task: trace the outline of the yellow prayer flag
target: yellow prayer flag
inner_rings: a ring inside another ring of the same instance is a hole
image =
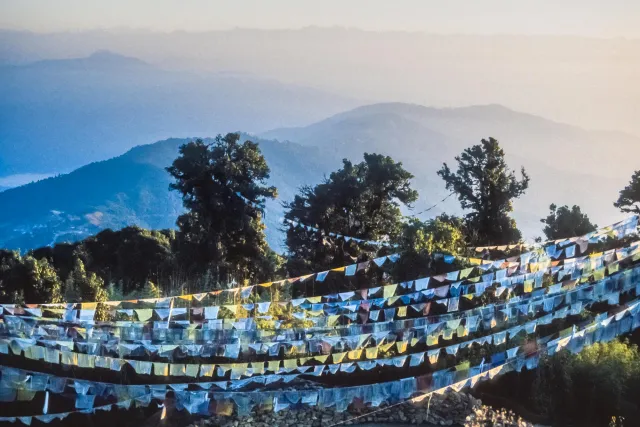
[[[468,329],[464,326],[462,325],[458,326],[458,327],[456,332],[458,337],[464,337],[468,335]]]
[[[359,360],[361,357],[363,350],[361,349],[356,349],[358,350],[349,351],[348,354],[348,359],[351,360]]]
[[[259,375],[260,375],[264,374],[265,370],[265,366],[264,362],[251,362],[250,366],[253,370],[254,374]]]
[[[593,271],[594,279],[595,281],[599,281],[604,279],[605,275],[605,269],[604,267]]]
[[[379,346],[379,349],[383,352],[388,352],[390,349],[395,343],[393,342],[390,343],[382,344]]]
[[[334,364],[341,363],[345,356],[346,356],[346,352],[341,352],[343,353],[336,353],[332,355],[332,359]]]
[[[285,359],[283,362],[283,367],[289,369],[294,369],[298,367],[298,360],[296,359]]]
[[[329,355],[318,355],[320,356],[315,356],[314,359],[315,360],[323,364],[327,362]]]
[[[474,268],[472,267],[460,271],[460,273],[459,277],[461,280],[467,278],[472,272]]]
[[[534,280],[525,280],[524,283],[524,291],[525,293],[529,293],[533,291]]]
[[[280,361],[278,360],[274,361],[268,361],[268,370],[274,372],[278,372],[280,367]]]
[[[377,346],[375,347],[367,348],[365,351],[365,357],[368,359],[376,359],[378,356],[378,348]]]
[[[407,307],[405,306],[403,306],[398,308],[397,315],[399,317],[406,317],[407,313]]]
[[[237,312],[238,306],[236,305],[223,305],[224,309],[225,308],[234,314],[238,313]]]
[[[388,298],[395,295],[396,289],[398,285],[396,284],[391,285],[383,286],[383,298]]]
[[[397,350],[399,354],[406,352],[408,344],[408,342],[406,341],[397,341],[396,344]]]
[[[336,325],[340,315],[329,315],[327,319],[327,323],[329,327],[332,327]]]

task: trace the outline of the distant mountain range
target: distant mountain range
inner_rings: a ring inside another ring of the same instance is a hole
[[[578,204],[596,221],[601,224],[612,222],[621,215],[612,205],[621,189],[627,184],[634,170],[640,169],[640,138],[618,132],[590,131],[527,114],[520,113],[498,105],[476,106],[462,108],[440,109],[400,103],[385,103],[359,107],[305,127],[273,130],[260,135],[265,138],[294,141],[304,145],[321,147],[353,158],[364,151],[370,151],[388,154],[401,161],[416,177],[416,185],[425,201],[416,211],[444,197],[447,193],[441,180],[436,174],[443,161],[455,168],[454,157],[464,149],[490,136],[497,138],[505,150],[509,165],[517,171],[524,166],[531,177],[531,184],[527,194],[515,202],[515,217],[527,236],[533,237],[541,234],[539,219],[546,215],[550,204]],[[459,211],[458,201],[453,198],[438,207],[450,212]]]
[[[60,242],[77,240],[107,228],[117,229],[133,224],[148,228],[158,229],[174,227],[176,218],[183,210],[179,193],[169,191],[170,176],[165,170],[177,156],[179,146],[191,140],[173,138],[152,144],[135,147],[123,155],[104,161],[92,163],[65,175],[61,175],[0,192],[0,247],[24,250]],[[281,199],[291,199],[298,186],[304,183],[313,184],[322,179],[323,175],[339,166],[338,159],[315,148],[305,147],[292,143],[280,143],[243,135],[244,139],[251,139],[258,142],[271,168],[270,182],[278,187]],[[281,251],[280,219],[282,214],[280,200],[268,202],[266,220],[270,246]]]
[[[546,214],[549,203],[578,204],[599,224],[613,222],[619,215],[611,205],[635,169],[640,169],[640,139],[623,133],[589,131],[494,105],[441,109],[403,103],[382,103],[356,107],[359,101],[309,88],[236,75],[165,70],[136,59],[101,50],[85,58],[40,61],[25,65],[7,65],[0,68],[0,247],[27,249],[56,242],[80,238],[106,227],[117,228],[131,224],[154,228],[172,227],[182,208],[177,194],[168,191],[169,177],[164,170],[178,154],[178,146],[189,139],[164,139],[172,135],[200,135],[208,137],[238,130],[256,135],[272,170],[272,183],[278,187],[281,200],[270,203],[267,218],[269,243],[280,251],[282,238],[277,221],[283,212],[279,201],[291,199],[300,185],[317,183],[329,172],[339,167],[343,156],[359,162],[366,151],[391,155],[415,175],[415,186],[421,193],[413,213],[417,213],[441,200],[448,194],[436,172],[444,161],[454,166],[454,157],[464,149],[491,135],[502,142],[512,168],[526,167],[533,181],[527,194],[515,203],[517,222],[529,238],[540,234],[540,218]],[[452,197],[421,217],[446,212],[460,213],[458,202]],[[48,175],[56,176],[11,189],[7,189]]]
[[[139,60],[105,51],[99,51],[87,57],[73,59],[45,60],[25,65],[6,65],[0,67],[0,177],[29,173],[52,174],[70,171],[88,163],[116,156],[135,146],[177,135],[214,135],[231,131],[261,132],[275,127],[304,125],[358,105],[359,101],[309,88],[241,75],[168,71]]]
[[[327,28],[308,27],[297,29],[235,29],[214,31],[163,31],[120,29],[38,33],[0,30],[0,64],[18,65],[49,58],[73,58],[87,56],[99,49],[106,49],[136,58],[165,69],[253,76],[322,89],[344,96],[364,100],[360,105],[389,100],[435,106],[462,106],[494,103],[589,129],[617,129],[640,135],[637,107],[640,103],[640,93],[637,77],[640,73],[640,39],[534,35],[450,35],[400,31],[372,31],[335,27]],[[167,133],[141,134],[148,139],[128,141],[138,144],[172,135],[212,134],[203,128],[183,128]],[[357,105],[351,105],[299,123],[270,124],[267,128],[304,125]],[[258,132],[257,128],[228,123],[230,128]],[[298,114],[306,114],[313,104],[307,103]],[[270,102],[289,101],[274,96]],[[193,100],[185,105],[202,105]],[[211,100],[214,92],[205,90]]]
[[[539,219],[546,215],[549,204],[579,204],[597,224],[611,223],[621,216],[612,206],[619,190],[626,185],[634,169],[640,169],[640,140],[624,134],[587,131],[493,105],[453,109],[434,109],[416,105],[392,103],[370,105],[341,113],[305,127],[275,129],[256,136],[242,135],[258,142],[271,168],[271,182],[278,187],[280,199],[268,204],[266,221],[269,244],[277,250],[283,250],[279,221],[283,211],[280,202],[290,200],[301,185],[318,183],[329,172],[338,168],[343,156],[359,162],[364,151],[384,153],[403,163],[416,177],[414,186],[421,194],[413,214],[441,200],[448,194],[436,172],[444,161],[455,167],[454,157],[467,147],[489,136],[497,137],[504,146],[509,164],[514,170],[524,166],[531,176],[531,186],[526,195],[515,203],[515,215],[520,227],[530,238],[541,234]],[[190,139],[169,139],[152,144],[140,146],[110,160],[89,164],[70,173],[0,192],[0,247],[27,249],[59,241],[80,238],[106,227],[117,228],[131,224],[154,228],[172,227],[182,208],[178,195],[168,190],[170,177],[164,170],[177,155],[178,147]],[[443,212],[460,213],[458,202],[451,198],[421,217],[427,217]]]

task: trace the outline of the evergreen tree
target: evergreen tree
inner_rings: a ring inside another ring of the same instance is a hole
[[[30,267],[32,271],[32,282],[30,286],[36,294],[34,295],[30,294],[27,299],[30,302],[63,303],[62,289],[62,285],[55,269],[51,266],[46,258],[38,260],[31,256],[27,256],[25,261]]]
[[[66,285],[66,291],[65,298],[71,302],[98,302],[94,319],[102,321],[108,320],[107,311],[107,307],[102,303],[108,300],[108,293],[103,280],[93,272],[87,273],[83,262],[80,258],[76,258],[74,268],[67,280]]]
[[[62,295],[61,282],[55,269],[46,258],[38,259],[31,255],[22,256],[16,251],[0,251],[0,299],[11,301],[17,294],[29,303],[42,302],[62,302]]]
[[[456,193],[463,209],[472,210],[466,216],[466,225],[471,244],[486,245],[501,245],[515,243],[521,239],[521,234],[517,228],[516,223],[509,215],[513,210],[512,199],[520,197],[527,190],[529,183],[529,178],[524,169],[521,169],[521,180],[517,179],[515,173],[509,169],[506,163],[504,152],[496,139],[481,140],[481,144],[465,149],[461,155],[456,157],[458,168],[454,174],[445,162],[438,174],[445,181],[447,189]]]
[[[167,170],[176,179],[170,188],[180,192],[187,212],[179,217],[177,223],[180,230],[180,240],[178,247],[182,262],[188,263],[192,269],[203,272],[211,268],[215,273],[216,282],[229,282],[234,279],[240,282],[248,280],[260,280],[265,272],[259,268],[260,261],[267,257],[267,247],[262,219],[262,211],[266,199],[277,197],[276,187],[267,186],[266,182],[269,177],[269,168],[257,144],[250,141],[239,143],[239,135],[230,133],[223,137],[219,135],[211,145],[199,140],[180,146],[180,155]]]
[[[411,280],[442,272],[436,272],[434,263],[435,259],[434,254],[441,254],[456,255],[465,245],[465,238],[462,220],[446,215],[442,215],[433,219],[422,221],[416,218],[411,218],[403,224],[402,232],[399,241],[400,251],[403,255],[393,268],[394,281],[401,282]]]
[[[143,289],[141,298],[159,298],[163,295],[162,294],[160,290],[152,281],[148,280],[147,281]]]
[[[558,208],[554,203],[550,207],[550,214],[540,221],[545,225],[543,230],[548,240],[553,240],[584,235],[597,229],[597,226],[591,223],[587,215],[581,212],[580,206],[574,205],[571,209],[566,205]]]
[[[614,204],[615,207],[620,209],[622,212],[640,214],[640,170],[634,173],[629,184],[624,189],[620,191],[619,198]]]
[[[107,301],[107,291],[103,280],[93,272],[87,273],[84,263],[80,258],[76,258],[75,266],[68,279],[67,280],[68,285],[77,290],[80,301],[89,302],[100,302]]]
[[[285,219],[318,228],[320,233],[298,226],[288,227],[286,241],[289,256],[287,266],[290,275],[298,275],[339,266],[369,257],[375,254],[376,248],[366,246],[327,236],[330,232],[366,240],[395,240],[401,232],[401,219],[400,204],[410,206],[417,198],[417,192],[410,187],[410,181],[414,176],[402,167],[402,163],[397,163],[387,156],[365,153],[363,162],[355,164],[345,159],[341,169],[330,174],[329,178],[314,187],[304,186],[293,201],[285,205],[286,210]]]

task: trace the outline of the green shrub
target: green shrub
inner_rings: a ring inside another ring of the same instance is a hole
[[[628,341],[613,341],[608,343],[597,343],[584,349],[581,353],[574,355],[566,351],[557,352],[554,356],[542,359],[532,386],[531,396],[534,409],[556,423],[567,419],[587,421],[596,425],[607,425],[614,417],[618,423],[624,404],[627,401],[637,405],[640,388],[640,356],[637,346],[629,344]]]

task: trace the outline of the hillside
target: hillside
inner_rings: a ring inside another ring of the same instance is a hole
[[[448,193],[436,172],[444,161],[454,165],[454,156],[483,137],[494,136],[502,142],[511,168],[525,167],[531,176],[531,186],[526,195],[515,203],[515,216],[526,237],[532,238],[541,234],[540,219],[546,215],[549,204],[579,204],[597,224],[612,223],[621,216],[611,204],[632,175],[640,151],[640,140],[623,134],[589,131],[513,111],[500,106],[482,106],[442,110],[407,104],[375,104],[341,113],[305,127],[277,129],[260,134],[260,145],[271,168],[271,181],[279,189],[279,200],[269,203],[266,219],[269,243],[277,250],[281,249],[282,238],[278,226],[282,210],[280,203],[291,199],[300,185],[318,183],[325,174],[339,167],[341,158],[346,157],[360,162],[364,151],[390,154],[416,176],[414,187],[421,193],[413,213],[417,213],[445,197]],[[177,194],[168,191],[169,177],[164,170],[177,155],[178,146],[189,139],[169,139],[153,144],[136,147],[119,157],[87,165],[69,173],[0,193],[0,206],[12,206],[0,211],[0,246],[27,249],[59,241],[77,239],[107,227],[116,228],[132,224],[153,228],[171,228],[182,208]],[[460,213],[458,202],[451,198],[421,217],[433,216],[441,212]]]
[[[497,138],[505,149],[510,166],[517,170],[523,165],[531,177],[530,189],[524,197],[514,204],[519,225],[530,238],[541,234],[539,219],[546,215],[548,206],[553,202],[560,204],[579,204],[597,223],[610,223],[621,216],[612,205],[620,190],[625,186],[634,170],[639,168],[640,138],[616,132],[590,131],[511,110],[497,105],[475,106],[463,108],[439,109],[404,103],[384,103],[360,107],[331,117],[305,127],[277,129],[261,134],[265,138],[296,142],[308,146],[316,146],[334,151],[339,155],[356,158],[363,150],[388,154],[401,161],[416,177],[416,187],[420,190],[422,202],[416,207],[417,211],[441,199],[447,194],[442,181],[435,173],[444,161],[455,167],[454,157],[464,149],[490,136]],[[459,204],[452,198],[435,210],[459,211]]]
[[[239,129],[255,133],[276,127],[303,125],[355,106],[356,101],[314,89],[236,74],[202,73],[165,70],[137,59],[99,50],[88,57],[40,61],[25,65],[1,66],[0,74],[0,179],[14,174],[37,173],[51,174],[67,172],[91,162],[107,159],[121,154],[132,147],[175,135],[213,135]]]
[[[0,192],[0,206],[10,206],[12,209],[0,209],[0,247],[24,250],[63,241],[80,239],[105,228],[115,229],[134,224],[148,228],[159,229],[173,227],[177,217],[182,211],[182,203],[177,193],[169,191],[170,176],[164,169],[178,156],[178,146],[190,140],[173,138],[152,144],[135,147],[123,155],[104,161],[92,163],[70,173]],[[258,140],[271,169],[271,183],[278,187],[280,199],[268,203],[268,209],[266,219],[269,244],[278,251],[282,243],[278,228],[282,209],[279,201],[291,199],[298,186],[318,182],[323,175],[339,165],[338,159],[317,149],[304,147],[293,143],[281,143],[265,140]]]

